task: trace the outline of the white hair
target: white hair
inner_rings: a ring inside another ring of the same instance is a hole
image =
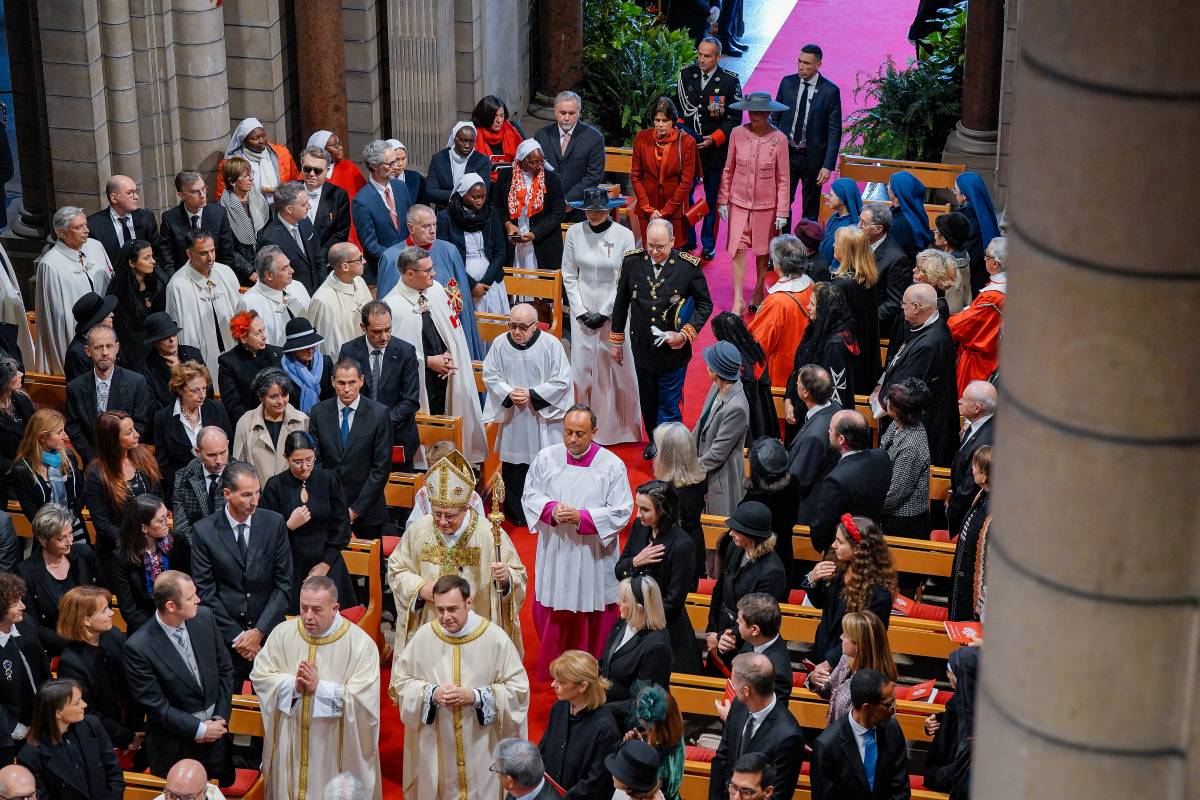
[[[53,228],[56,232],[64,230],[68,228],[75,217],[86,214],[84,209],[76,206],[64,206],[54,213],[52,222]]]
[[[564,101],[574,101],[577,105],[580,111],[582,111],[582,101],[580,95],[572,91],[567,90],[557,94],[555,98],[555,106]]]
[[[986,254],[990,255],[994,260],[1003,265],[1006,265],[1007,251],[1007,238],[1003,236],[992,238],[986,249]]]
[[[664,218],[660,217],[649,221],[646,226],[645,233],[648,235],[653,228],[663,228],[669,236],[671,241],[674,242],[674,231],[671,222]]]

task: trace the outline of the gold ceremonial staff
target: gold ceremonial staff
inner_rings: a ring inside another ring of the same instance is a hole
[[[501,547],[502,531],[501,524],[504,520],[503,505],[505,493],[505,486],[499,469],[497,469],[490,483],[491,499],[491,510],[487,516],[492,526],[495,562],[503,563]],[[502,583],[494,578],[493,607],[493,619],[497,621],[505,632],[515,641],[515,632],[510,613],[510,603],[503,593]],[[510,575],[510,592],[512,579]]]

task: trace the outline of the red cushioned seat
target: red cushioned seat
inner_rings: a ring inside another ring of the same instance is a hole
[[[230,787],[223,786],[219,787],[222,793],[228,798],[241,797],[247,793],[259,777],[259,771],[239,768],[235,770],[235,781]]]
[[[52,657],[50,662],[51,670],[54,674],[58,673],[60,658],[59,656]]]
[[[715,750],[691,745],[685,745],[685,760],[704,762],[711,762],[715,756]]]
[[[810,775],[811,770],[810,765],[810,758],[805,758],[801,766],[801,775]]]
[[[787,602],[794,605],[802,605],[806,597],[806,592],[801,589],[793,589],[790,590]]]
[[[698,581],[697,593],[708,595],[712,595],[716,583],[715,579],[703,578]]]
[[[924,779],[922,775],[916,775],[910,774],[910,789],[922,789],[924,785]]]
[[[340,613],[343,617],[356,624],[359,622],[366,612],[366,607],[362,605],[356,605],[349,608],[340,609]]]
[[[944,543],[949,542],[950,539],[948,530],[940,529],[931,530],[930,540],[936,542],[940,542]]]
[[[808,673],[803,671],[793,671],[792,676],[792,683],[793,687],[803,687],[808,676]]]
[[[242,686],[241,694],[248,695],[253,695],[254,691],[252,683],[250,680],[245,680]]]
[[[948,608],[925,603],[914,603],[907,616],[913,619],[922,619],[936,621],[946,621],[948,618]]]
[[[385,536],[382,537],[382,556],[386,559],[394,550],[399,543],[401,537],[395,536]]]

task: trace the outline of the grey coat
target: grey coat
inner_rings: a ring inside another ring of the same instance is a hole
[[[706,500],[706,513],[724,516],[732,515],[745,492],[744,444],[749,424],[749,407],[740,381],[733,383],[724,397],[717,396],[717,384],[711,386],[705,405],[707,416],[702,412],[701,419],[693,434],[697,447],[700,465],[707,473],[708,485]]]

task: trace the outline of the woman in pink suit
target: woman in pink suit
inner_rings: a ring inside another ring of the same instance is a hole
[[[730,311],[736,314],[742,313],[746,250],[751,250],[755,256],[757,277],[750,308],[754,312],[763,299],[770,241],[786,224],[790,204],[787,136],[769,122],[770,112],[787,110],[786,106],[773,100],[769,92],[752,92],[729,108],[749,112],[750,122],[735,128],[730,135],[727,159],[721,178],[718,196],[718,212],[727,222],[727,250],[733,258],[733,301]]]

